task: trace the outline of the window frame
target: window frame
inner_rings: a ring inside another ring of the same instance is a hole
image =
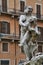
[[[38,31],[39,29],[40,33],[38,40],[39,38],[38,42],[43,42],[43,27],[38,26]]]
[[[25,1],[20,1],[20,11],[23,12],[24,11]]]
[[[38,52],[42,52],[43,51],[42,48],[41,41],[40,44],[38,44]],[[39,47],[41,47],[41,51],[39,48]]]
[[[7,42],[3,42],[1,45],[1,53],[9,53],[9,43]],[[3,51],[3,45],[4,43],[8,43],[8,51]]]
[[[2,21],[0,21],[1,24],[1,30],[0,30],[0,33],[4,33],[4,34],[10,34],[10,22],[6,21],[6,20],[2,20]],[[4,22],[7,26],[4,32],[3,32],[3,26],[2,26]],[[9,29],[8,28],[9,27]],[[6,29],[7,29],[7,30]],[[6,31],[7,31],[7,32]]]
[[[1,60],[8,60],[9,61],[9,65],[11,65],[11,60],[9,59],[0,59],[0,64],[1,62]]]
[[[41,6],[41,10],[40,14],[42,15],[42,4],[40,3],[35,3],[35,13],[37,13],[37,5],[40,5]]]
[[[20,1],[24,1],[26,7],[26,0],[19,0],[19,10],[20,8]]]
[[[7,0],[7,11],[9,11],[9,8],[8,10],[9,6],[9,0]],[[0,0],[1,12],[2,10],[2,0]]]
[[[7,29],[8,25],[7,27],[8,23],[3,21],[2,24],[1,28],[2,28],[1,32],[6,34],[8,31]]]

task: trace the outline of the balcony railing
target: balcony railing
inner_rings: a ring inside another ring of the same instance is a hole
[[[21,36],[13,34],[8,34],[0,33],[0,39],[10,39],[15,40],[19,40],[19,37]]]

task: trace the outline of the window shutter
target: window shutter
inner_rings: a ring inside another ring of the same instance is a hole
[[[7,12],[7,0],[2,0],[2,10],[3,12]]]
[[[10,23],[8,23],[7,32],[9,35],[10,33]]]
[[[37,18],[41,18],[41,6],[39,5],[37,5],[37,10],[36,8],[37,12],[36,11],[37,14]]]
[[[41,52],[42,52],[42,45],[39,45],[38,47],[38,51]]]
[[[2,33],[6,33],[5,29],[6,30],[5,22],[3,20],[2,24],[1,29],[2,27],[1,32]]]
[[[24,11],[25,2],[24,1],[20,1],[20,11],[24,12],[22,11]]]
[[[1,25],[1,32],[7,34],[11,33],[10,32],[10,23],[3,21]]]
[[[3,43],[2,48],[3,53],[4,52],[8,52],[8,43]]]
[[[39,27],[39,31],[42,33],[38,36],[38,41],[43,41],[43,27]]]

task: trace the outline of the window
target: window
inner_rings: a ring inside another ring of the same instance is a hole
[[[10,23],[3,21],[4,22],[0,22],[0,33],[2,33],[9,34],[10,32]]]
[[[9,60],[0,60],[0,65],[9,65]]]
[[[20,3],[20,11],[24,12],[22,11],[24,11],[25,1],[23,1],[21,0]]]
[[[38,41],[43,41],[43,27],[38,27],[39,31],[40,31],[40,35],[38,37]]]
[[[3,12],[7,12],[7,0],[2,0],[2,10]]]
[[[38,45],[38,52],[42,52],[42,45]]]
[[[4,52],[8,52],[8,43],[2,43],[2,51]]]
[[[37,18],[41,18],[41,5],[38,5],[37,3],[36,8],[36,14]]]

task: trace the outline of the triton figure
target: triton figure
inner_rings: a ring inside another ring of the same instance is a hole
[[[37,37],[40,33],[38,29],[37,22],[36,23],[37,19],[36,17],[32,15],[33,8],[31,6],[27,6],[26,8],[25,6],[24,12],[25,14],[20,16],[19,23],[19,24],[21,27],[21,31],[20,42],[19,46],[23,46],[23,49],[26,56],[26,60],[31,60],[33,51],[37,48],[37,44],[36,43],[32,43],[36,40]]]

